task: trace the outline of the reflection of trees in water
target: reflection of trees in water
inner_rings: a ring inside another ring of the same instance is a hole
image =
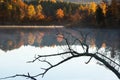
[[[36,38],[39,37],[40,40],[42,38],[40,45],[47,46],[53,46],[54,48],[54,44],[59,43],[64,43],[65,46],[59,46],[61,49],[58,50],[58,53],[54,54],[55,53],[49,53],[44,55],[44,54],[35,55],[33,60],[27,62],[30,63],[34,63],[35,61],[39,61],[39,63],[44,63],[48,64],[48,67],[45,66],[45,69],[44,67],[40,69],[43,69],[43,72],[41,72],[36,75],[31,75],[30,73],[26,74],[18,74],[11,76],[3,78],[0,79],[4,79],[13,78],[20,76],[18,77],[23,77],[34,80],[37,80],[37,77],[42,76],[42,77],[51,69],[55,67],[60,65],[60,64],[64,63],[69,60],[75,58],[86,56],[86,57],[90,57],[87,62],[84,63],[88,64],[94,57],[97,61],[97,64],[104,66],[110,70],[120,79],[120,50],[119,52],[116,48],[115,50],[115,46],[109,46],[111,45],[110,42],[106,42],[112,39],[113,43],[111,44],[114,44],[114,42],[116,39],[117,34],[111,35],[111,33],[97,32],[104,35],[98,37],[98,36],[100,34],[93,35],[94,31],[92,34],[88,33],[80,32],[81,37],[80,38],[76,38],[76,35],[73,36],[71,33],[62,31],[55,35],[55,32],[44,32],[44,34],[38,31],[36,32],[29,31],[31,32],[23,32],[25,33],[24,37],[26,37],[27,45],[31,45],[35,46],[35,42],[37,42]],[[51,60],[57,58],[59,57],[62,59],[55,61],[57,62],[50,62],[52,61],[54,60]],[[102,46],[99,47],[101,48],[97,47],[96,43],[101,43],[100,42],[101,41],[102,44],[98,44]],[[12,41],[7,41],[10,43],[6,43],[10,46],[12,45]],[[97,41],[97,36],[99,39],[99,37],[102,38],[102,41],[100,39],[99,42]],[[60,51],[63,50],[62,52]],[[78,46],[79,45],[81,46]],[[119,50],[119,47],[118,48]]]
[[[28,35],[27,39],[28,45],[33,45],[35,40],[35,37],[33,33],[29,32]]]
[[[103,54],[98,56],[102,57],[104,59],[105,57],[103,56],[106,56],[110,58],[113,62],[117,62],[119,65],[120,61],[120,43],[119,34],[119,30],[117,31],[112,31],[102,30],[104,31],[99,30],[93,31],[88,31],[90,32],[89,34],[87,30],[86,32],[79,33],[79,31],[78,30],[78,34],[72,33],[73,32],[68,33],[63,30],[56,31],[55,29],[51,29],[35,30],[18,30],[13,29],[9,30],[0,30],[0,48],[5,51],[12,50],[18,48],[19,48],[24,45],[25,46],[29,45],[42,48],[40,47],[49,46],[54,47],[54,45],[59,45],[61,47],[60,45],[68,45],[69,43],[70,47],[72,45],[84,45],[84,44],[85,41],[89,48],[88,52],[91,52],[96,53],[96,51],[97,51]],[[107,59],[105,59],[109,61],[106,61],[113,65],[114,63],[111,63],[111,61]],[[77,36],[78,41],[74,40],[76,39]],[[83,35],[87,34],[87,37]],[[104,65],[102,64],[98,62],[98,64]],[[115,64],[116,69],[120,67],[118,67],[117,68]],[[75,49],[75,46],[71,47],[73,48],[74,47]],[[67,43],[66,41],[65,39],[67,39]],[[85,37],[86,41],[84,39]],[[82,44],[80,43],[84,43],[83,44]],[[79,42],[80,40],[81,42]]]
[[[58,42],[62,42],[63,41],[63,37],[65,37],[61,34],[58,34],[57,36],[57,40]]]
[[[41,31],[37,30],[29,30],[31,31],[25,30],[16,30],[12,29],[14,30],[1,30],[0,35],[0,48],[5,51],[21,47],[23,45],[28,45],[40,47],[43,46],[51,46],[55,44],[56,44],[57,40],[56,42],[56,38],[55,34],[51,33],[50,30],[42,30],[44,31],[40,30]]]
[[[65,33],[64,34],[66,33],[61,31],[58,35],[58,32],[54,29],[32,29],[34,30],[30,29],[22,29],[24,30],[20,29],[10,29],[12,30],[6,29],[1,29],[0,32],[0,48],[5,51],[10,50],[21,47],[23,45],[29,45],[39,47],[46,46],[61,45],[65,45],[65,41],[63,39],[63,35],[61,34]],[[93,30],[95,31],[91,31],[90,35],[87,38],[87,44],[91,46],[89,47],[93,47],[93,48],[97,46],[99,49],[102,46],[112,47],[114,50],[119,49],[120,46],[119,31],[114,31],[100,30],[102,31],[98,30]],[[65,36],[68,38],[69,38],[70,41],[75,40],[72,37],[64,35]],[[82,39],[80,35],[79,38],[82,42],[84,40]],[[76,36],[75,34],[71,32],[75,36]]]
[[[80,31],[76,30],[77,34],[74,33],[74,32],[66,30],[67,31],[63,30],[56,31],[58,30],[52,29],[32,30],[17,30],[13,29],[9,30],[0,30],[0,48],[5,51],[10,50],[21,47],[23,45],[29,45],[39,47],[48,46],[61,45],[67,45],[63,47],[59,46],[61,50],[62,49],[66,52],[60,53],[58,52],[57,54],[45,55],[39,55],[34,57],[36,58],[32,61],[29,62],[35,62],[36,60],[47,63],[50,67],[46,68],[41,68],[45,71],[41,74],[41,73],[34,77],[34,76],[31,77],[35,78],[41,75],[44,76],[48,70],[61,64],[73,58],[84,56],[89,56],[90,58],[86,64],[88,64],[91,60],[93,57],[98,60],[97,64],[99,64],[105,66],[115,73],[118,77],[119,79],[120,77],[120,41],[119,34],[120,34],[119,30],[95,30],[93,31],[89,29],[89,30]],[[52,55],[55,59],[55,56],[61,56],[63,60],[59,62],[56,64],[52,64],[46,60],[50,60],[46,58],[52,57]],[[20,76],[29,78],[32,76],[28,73],[27,75],[16,75],[11,77],[14,77]],[[80,45],[82,46],[77,46],[75,45]],[[78,51],[78,52],[75,51],[79,50]]]

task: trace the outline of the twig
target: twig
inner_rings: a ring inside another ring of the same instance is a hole
[[[38,58],[37,56],[34,60],[30,61],[27,61],[27,63],[32,63],[39,59],[39,58],[46,57],[50,57],[62,55],[70,53],[68,50],[67,52],[63,52],[63,53],[56,54],[44,55],[38,55]]]
[[[0,78],[0,80],[12,78],[19,77],[25,77],[32,80],[37,80],[34,76],[30,76],[29,72],[28,75],[22,74],[18,74],[11,76],[3,78]]]
[[[90,57],[90,59],[86,62],[85,63],[87,64],[91,61],[92,57]]]
[[[61,61],[54,65],[52,65],[49,67],[45,69],[46,68],[41,68],[45,70],[44,72],[39,74],[33,77],[37,77],[41,75],[43,78],[44,76],[50,69],[59,65],[73,58],[74,58],[74,56],[70,56],[72,57],[69,57]],[[48,61],[44,61],[47,62],[48,64]],[[51,63],[50,62],[50,64],[51,64]]]

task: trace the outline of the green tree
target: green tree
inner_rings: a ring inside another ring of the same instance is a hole
[[[68,12],[69,15],[73,14],[72,13],[72,9],[71,5],[69,5]]]
[[[106,16],[106,20],[108,25],[111,25],[113,18],[112,20],[113,16],[112,13],[111,6],[109,6],[107,7]]]

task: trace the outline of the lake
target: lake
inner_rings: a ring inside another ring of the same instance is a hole
[[[18,74],[27,74],[28,72],[32,75],[38,74],[44,70],[39,69],[43,67],[48,67],[48,65],[43,63],[41,63],[38,61],[34,63],[25,63],[28,61],[33,60],[35,55],[42,55],[53,54],[62,52],[66,51],[67,46],[66,41],[63,39],[66,38],[71,46],[73,46],[72,48],[80,52],[82,51],[79,41],[74,43],[75,39],[76,38],[83,42],[85,36],[86,40],[86,44],[89,45],[89,52],[93,52],[93,53],[98,49],[105,49],[109,50],[114,49],[117,54],[112,54],[108,53],[107,55],[112,56],[117,56],[117,63],[119,63],[119,59],[120,41],[120,30],[118,29],[92,29],[68,28],[60,27],[56,27],[54,28],[13,28],[11,29],[5,28],[0,29],[0,77],[4,77],[13,75]],[[89,64],[85,64],[85,62],[89,60],[89,57],[79,57],[81,58],[76,58],[66,62],[50,70],[43,78],[39,77],[38,76],[38,80],[119,80],[115,75],[114,73],[113,73],[105,67],[104,66],[100,66],[95,59],[92,59],[90,63]],[[53,63],[55,63],[60,60],[70,55],[63,55],[65,56],[61,56],[47,59]],[[6,79],[8,80],[27,80],[24,78],[18,77],[16,78]]]

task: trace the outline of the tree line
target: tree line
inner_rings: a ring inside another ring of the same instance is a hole
[[[113,24],[119,25],[120,21],[120,2],[119,4],[116,0],[112,0],[110,5],[108,3],[103,1],[99,4],[92,2],[84,4],[80,3],[65,2],[62,0],[57,1],[55,0],[37,0],[28,2],[21,0],[0,0],[0,23],[1,25],[12,24],[16,24],[20,25],[24,24],[29,25],[37,25],[60,24],[69,24],[71,23],[78,24],[82,22],[88,23],[96,25],[115,25]]]

